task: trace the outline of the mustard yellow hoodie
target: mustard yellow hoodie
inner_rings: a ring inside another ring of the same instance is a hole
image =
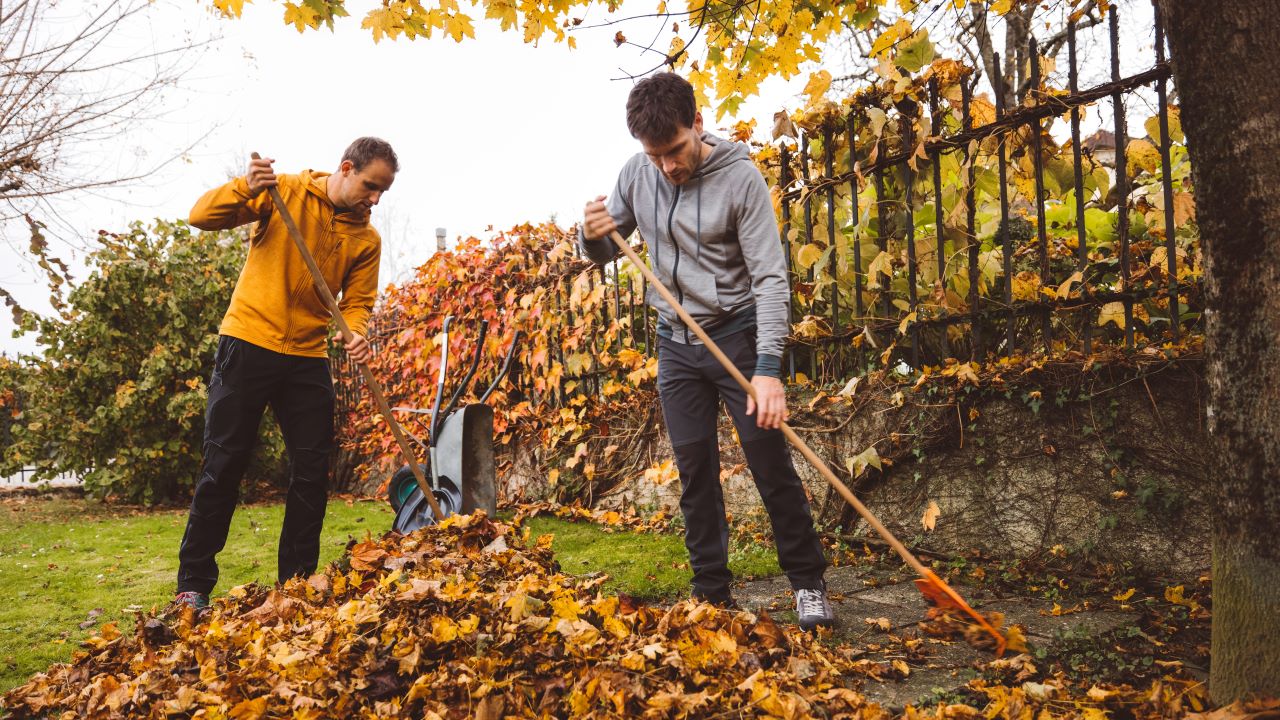
[[[229,229],[255,221],[249,252],[219,332],[279,353],[313,357],[325,357],[327,331],[331,316],[314,286],[308,269],[267,191],[250,198],[247,180],[243,176],[204,194],[191,210],[189,224],[203,230]],[[370,224],[368,212],[338,212],[326,194],[327,173],[308,170],[296,175],[277,175],[279,191],[335,298],[340,294],[339,308],[352,331],[364,335],[376,295],[380,255],[380,237]]]

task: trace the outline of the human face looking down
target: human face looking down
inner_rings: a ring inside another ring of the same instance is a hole
[[[678,130],[673,136],[662,141],[654,141],[642,138],[641,143],[644,151],[654,165],[659,168],[670,183],[676,186],[682,185],[692,177],[703,159],[705,146],[701,139],[703,124],[700,113],[696,113],[692,127]]]
[[[337,207],[366,212],[379,202],[383,193],[390,189],[395,177],[395,173],[387,162],[381,159],[373,159],[362,170],[356,170],[351,160],[344,160],[335,176],[336,182],[331,199]]]

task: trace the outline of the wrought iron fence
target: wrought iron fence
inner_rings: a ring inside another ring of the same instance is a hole
[[[968,76],[948,89],[936,74],[898,99],[878,87],[859,94],[846,111],[826,113],[802,126],[795,139],[758,147],[757,160],[778,190],[780,223],[792,293],[793,333],[787,349],[788,372],[821,381],[837,381],[876,365],[913,368],[1029,352],[1088,354],[1104,344],[1131,349],[1177,341],[1199,316],[1198,230],[1194,227],[1188,163],[1169,96],[1170,71],[1159,17],[1154,21],[1154,56],[1147,70],[1120,76],[1119,17],[1113,6],[1106,27],[1110,80],[1081,90],[1075,26],[1068,26],[1066,88],[1050,87],[1034,37],[1028,41],[1029,79],[1024,88],[1010,88],[1000,76],[989,78],[994,103],[977,93]],[[562,328],[574,327],[590,311],[603,328],[616,319],[625,330],[611,342],[615,351],[628,347],[653,355],[656,345],[656,315],[645,303],[645,280],[618,261],[599,269],[579,257],[541,281],[553,289],[549,303]],[[550,401],[560,405],[577,392],[598,392],[618,371],[601,367],[595,353],[609,349],[596,337],[590,362],[567,371]],[[1125,103],[1145,102],[1154,90],[1156,114],[1146,123],[1149,139],[1131,137]],[[1081,136],[1085,109],[1111,109],[1110,131],[1096,133],[1092,146]],[[368,335],[376,350],[384,338],[413,320],[376,312]],[[586,310],[570,289],[584,277],[592,290],[601,285],[612,299]],[[359,383],[340,383],[340,404],[352,408]],[[358,374],[340,353],[335,372],[350,378]],[[1062,119],[1069,126],[1059,143],[1049,127]],[[553,341],[555,359],[565,365],[565,351]]]

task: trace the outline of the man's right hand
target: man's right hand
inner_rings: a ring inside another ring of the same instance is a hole
[[[272,168],[273,159],[268,158],[250,159],[246,179],[250,196],[255,197],[266,189],[277,185],[277,180]]]
[[[583,232],[585,239],[594,240],[605,238],[618,229],[617,225],[608,212],[604,203],[605,196],[598,196],[595,200],[588,202],[585,207],[584,214]]]

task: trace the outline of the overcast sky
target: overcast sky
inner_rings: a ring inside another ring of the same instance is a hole
[[[435,227],[446,227],[449,240],[556,217],[565,226],[578,219],[585,200],[610,191],[620,165],[639,148],[626,132],[624,106],[631,82],[610,79],[651,68],[656,62],[633,49],[614,48],[611,29],[580,33],[577,50],[550,41],[537,48],[523,43],[519,35],[478,20],[475,39],[458,44],[446,39],[386,41],[376,45],[358,23],[369,2],[349,2],[352,17],[329,30],[299,32],[282,23],[279,2],[247,3],[241,20],[222,20],[201,9],[194,0],[177,0],[157,8],[146,24],[134,25],[132,42],[170,43],[187,33],[222,36],[185,77],[186,90],[165,95],[166,116],[96,150],[103,155],[87,164],[102,166],[166,157],[196,142],[191,151],[146,182],[94,196],[65,197],[58,207],[80,237],[91,238],[98,228],[120,229],[135,219],[184,218],[199,194],[242,170],[252,150],[276,159],[277,172],[335,168],[345,146],[358,135],[378,135],[394,144],[402,170],[372,218],[384,237],[384,266],[402,273],[426,259],[435,246]],[[29,261],[14,253],[25,248],[19,227],[0,257],[0,284],[35,309],[47,309],[46,292]],[[8,311],[0,313],[0,350],[11,354],[34,350],[32,338],[12,339]],[[770,104],[757,100],[745,111],[769,117],[789,95],[783,88]],[[79,252],[63,247],[59,254],[78,257]]]
[[[88,164],[106,167],[158,160],[190,147],[190,151],[146,181],[104,193],[63,198],[58,208],[71,227],[54,229],[66,239],[92,238],[98,229],[119,230],[132,220],[185,217],[198,195],[242,171],[251,150],[276,159],[277,172],[335,168],[345,146],[358,135],[376,135],[391,141],[399,156],[402,170],[372,217],[384,240],[384,282],[427,259],[435,245],[434,228],[445,227],[450,240],[554,217],[564,226],[578,220],[585,200],[610,191],[620,165],[639,148],[626,132],[624,106],[631,82],[612,79],[650,69],[656,61],[633,48],[614,48],[612,28],[578,32],[578,50],[548,41],[538,48],[486,21],[476,21],[476,39],[458,44],[446,39],[374,42],[358,21],[374,0],[348,2],[352,16],[329,30],[299,32],[281,22],[281,4],[264,0],[245,5],[243,19],[223,21],[192,0],[162,0],[145,22],[132,26],[128,44],[171,46],[178,37],[220,35],[212,49],[197,57],[180,90],[163,96],[164,116],[96,149]],[[34,309],[47,311],[46,291],[22,251],[26,244],[9,228],[9,244],[0,245],[0,284]],[[776,109],[795,109],[804,77],[792,83],[770,82],[763,97],[749,100],[739,113],[766,128]],[[9,312],[0,312],[0,351],[11,355],[36,349],[32,337],[12,339]],[[76,264],[81,252],[61,245],[58,251]],[[712,130],[732,122],[717,123],[708,111],[706,119]]]

